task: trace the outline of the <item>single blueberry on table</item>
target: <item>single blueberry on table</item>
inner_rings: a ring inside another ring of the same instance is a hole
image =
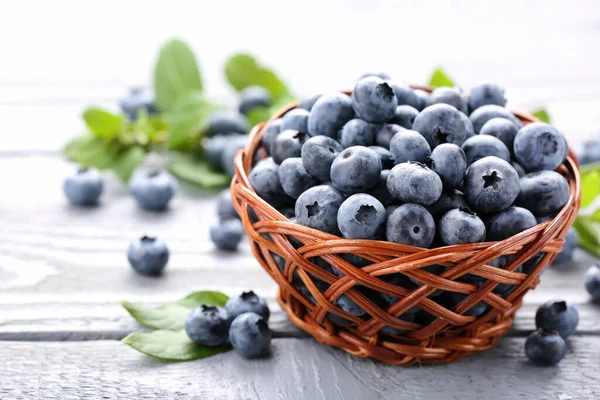
[[[142,88],[132,88],[126,96],[121,100],[120,105],[122,111],[128,116],[129,120],[133,121],[137,119],[140,111],[145,110],[150,115],[155,114],[159,111],[155,105],[151,90]]]
[[[388,80],[392,78],[386,73],[382,72],[365,72],[360,76],[358,80],[360,80],[367,77],[375,77],[379,78],[383,80]]]
[[[332,138],[336,138],[340,129],[344,126],[345,123],[354,118],[354,111],[352,105],[352,101],[350,97],[342,93],[334,92],[334,93],[322,95],[315,103],[311,110],[308,125],[309,132],[311,136],[324,135]]]
[[[439,175],[444,186],[448,188],[454,188],[461,184],[465,175],[467,167],[467,158],[462,148],[457,145],[449,143],[444,143],[435,147],[426,163],[431,169]]]
[[[242,90],[239,95],[239,104],[238,108],[239,112],[246,115],[253,110],[259,108],[269,107],[272,103],[272,99],[271,95],[268,90],[261,86],[249,86]]]
[[[515,235],[532,227],[538,224],[534,215],[528,210],[521,207],[512,206],[491,216],[486,220],[487,231],[487,235],[486,239],[489,241],[500,241]]]
[[[158,211],[166,209],[169,202],[175,194],[177,188],[177,184],[175,179],[172,175],[165,171],[158,170],[156,171],[146,171],[137,173],[130,179],[129,188],[138,205],[142,208],[148,210]]]
[[[484,105],[497,105],[503,107],[506,105],[506,99],[504,96],[504,89],[496,84],[490,83],[486,83],[475,86],[471,89],[468,102],[469,109],[473,111]]]
[[[548,123],[536,122],[527,125],[520,129],[515,137],[513,147],[516,160],[521,164],[526,171],[533,172],[544,170],[555,170],[565,159],[568,153],[568,149],[566,141],[562,134]]]
[[[431,154],[431,149],[426,139],[418,132],[411,130],[403,130],[394,135],[390,143],[390,150],[396,163],[398,164],[410,161],[416,161],[424,163]]]
[[[231,219],[229,220],[225,220],[211,226],[209,231],[211,239],[218,249],[226,251],[236,251],[243,237],[244,233],[243,225],[239,219]]]
[[[390,169],[394,167],[395,163],[395,161],[391,152],[387,149],[383,147],[379,146],[369,146],[369,150],[370,149],[376,152],[379,156],[381,160],[383,169]]]
[[[388,189],[393,196],[403,202],[412,203],[428,206],[434,203],[440,198],[443,187],[440,177],[434,172],[423,164],[416,162],[409,162],[396,165],[391,171],[387,181]]]
[[[393,117],[390,121],[390,123],[399,125],[407,129],[412,129],[413,124],[415,119],[419,113],[417,109],[411,106],[407,105],[401,105],[397,107]]]
[[[537,328],[549,331],[557,331],[562,338],[565,339],[575,332],[579,321],[579,314],[576,307],[564,301],[549,301],[540,306],[536,313],[535,319]]]
[[[272,158],[267,158],[258,162],[249,173],[249,180],[255,192],[264,200],[272,205],[276,208],[285,203],[285,193],[280,182],[278,172],[279,166],[274,162]]]
[[[219,195],[217,199],[217,204],[216,206],[217,214],[220,220],[235,219],[241,219],[234,207],[231,195],[230,189],[224,189]]]
[[[577,155],[580,165],[583,165],[593,163],[600,162],[600,131],[593,138],[585,140],[577,153]]]
[[[441,196],[436,202],[431,205],[427,207],[428,210],[436,220],[443,216],[447,212],[453,209],[456,209],[460,207],[467,207],[468,205],[463,193],[455,189],[449,188],[445,188],[442,192]]]
[[[231,322],[224,308],[212,305],[206,305],[204,304],[196,308],[187,317],[185,323],[185,330],[190,339],[196,343],[205,346],[220,346],[225,344],[228,339],[228,334]]]
[[[536,216],[540,217],[553,215],[561,209],[567,202],[569,198],[569,187],[568,183],[564,177],[555,171],[542,171],[527,174],[519,180],[520,190],[519,194],[515,201],[517,205],[528,209]]]
[[[397,200],[392,196],[387,187],[387,179],[391,170],[382,170],[378,181],[374,188],[370,192],[371,196],[375,197],[385,207],[389,206]]]
[[[205,136],[210,137],[221,134],[225,135],[236,134],[247,134],[250,129],[249,123],[244,115],[238,112],[230,110],[220,110],[213,113],[209,118]]]
[[[266,321],[259,315],[253,312],[249,312],[237,316],[233,321],[229,330],[229,339],[234,349],[247,358],[258,358],[268,356],[272,335]]]
[[[284,130],[276,137],[271,146],[270,154],[274,162],[281,164],[286,159],[292,157],[301,157],[301,150],[303,145],[310,137],[307,133],[294,130]]]
[[[412,129],[422,134],[427,140],[431,148],[434,148],[440,144],[447,143],[453,143],[459,145],[463,143],[466,137],[467,129],[467,125],[460,112],[454,107],[447,104],[435,104],[425,108],[416,118]]]
[[[398,207],[389,215],[386,230],[387,241],[403,244],[425,248],[429,247],[433,241],[436,231],[435,223],[433,218],[429,212],[423,207],[417,204],[408,204],[404,204]]]
[[[404,105],[408,105],[413,107],[419,109],[422,103],[421,97],[407,84],[402,82],[398,82],[391,80],[387,80],[388,85],[392,88],[395,94],[397,101],[397,106]]]
[[[375,151],[363,146],[353,146],[342,151],[335,159],[331,166],[331,173],[330,175],[333,186],[345,193],[351,194],[362,192],[366,192],[377,184],[382,169],[382,165],[380,157]]]
[[[474,130],[475,134],[479,134],[481,129],[485,123],[494,118],[504,118],[508,119],[517,125],[520,129],[523,125],[521,121],[513,114],[507,109],[501,106],[497,105],[489,104],[490,105],[485,105],[478,108],[471,113],[469,117],[473,125]]]
[[[519,194],[519,181],[518,174],[508,162],[496,157],[490,156],[479,160],[470,165],[465,176],[464,187],[464,193],[468,202],[476,211],[487,214],[499,212],[511,206]]]
[[[339,230],[345,238],[356,239],[380,239],[384,233],[386,220],[385,206],[371,195],[361,193],[350,196],[343,202],[338,211],[337,218]]]
[[[375,135],[375,141],[376,145],[384,148],[389,149],[391,141],[395,134],[401,131],[403,131],[406,129],[399,125],[390,123],[391,124],[384,124]]]
[[[65,181],[63,187],[64,193],[72,204],[80,206],[92,206],[97,204],[99,198],[103,191],[104,184],[101,175],[97,169],[91,168],[81,168],[73,175],[68,177]]]
[[[575,250],[579,245],[579,241],[577,233],[574,228],[570,228],[567,233],[563,247],[562,251],[558,254],[553,263],[553,265],[557,264],[561,264],[569,262],[573,259],[573,254]]]
[[[471,137],[462,144],[462,148],[466,156],[469,165],[478,160],[490,156],[494,156],[509,162],[511,161],[510,151],[501,140],[493,136],[480,134]]]
[[[169,258],[169,251],[164,241],[153,237],[144,236],[131,242],[127,251],[127,257],[130,264],[136,272],[144,275],[153,276],[159,275],[165,267]]]
[[[297,106],[298,109],[303,109],[307,111],[311,111],[313,106],[316,102],[321,96],[321,94],[317,94],[310,97],[300,100]]]
[[[340,143],[344,149],[345,148],[359,145],[362,146],[371,146],[374,142],[376,133],[380,130],[381,126],[376,124],[373,124],[357,118],[355,118],[347,122],[341,130],[340,139]]]
[[[414,92],[416,94],[419,99],[418,106],[414,107],[419,111],[423,111],[422,110],[429,105],[429,98],[430,94],[424,90],[420,89],[415,89]]]
[[[237,316],[247,312],[252,312],[260,315],[267,323],[270,316],[270,312],[267,304],[265,300],[251,290],[249,291],[244,291],[239,295],[228,299],[225,305],[225,309],[230,320],[234,320]]]
[[[302,147],[301,152],[301,156],[304,167],[312,176],[321,181],[329,181],[330,179],[331,166],[337,156],[343,149],[341,145],[335,140],[329,137],[320,135],[309,138]]]
[[[429,97],[429,105],[437,104],[441,103],[450,105],[454,107],[458,110],[464,113],[468,113],[467,100],[463,92],[459,88],[449,87],[440,87],[433,90]]]
[[[222,170],[224,170],[229,176],[233,176],[235,174],[234,161],[236,155],[238,151],[244,149],[248,136],[235,134],[236,135],[229,135],[227,143],[221,155],[220,165]]]
[[[282,162],[278,169],[279,180],[284,192],[289,196],[296,199],[305,191],[311,187],[316,185],[320,182],[307,172],[300,157],[293,157],[287,159]]]
[[[529,335],[525,343],[525,354],[530,361],[541,366],[551,366],[555,365],[563,359],[566,353],[566,344],[563,338],[558,333],[541,330],[538,330]]]
[[[487,135],[495,137],[502,141],[510,152],[512,153],[513,149],[514,140],[518,131],[519,131],[519,127],[513,122],[505,118],[492,118],[483,125],[480,131],[480,135]]]
[[[591,296],[594,302],[600,302],[600,266],[596,265],[592,265],[586,272],[584,276],[584,284],[587,291]]]
[[[354,111],[358,117],[366,121],[374,123],[382,123],[391,119],[394,115],[397,105],[397,100],[394,91],[391,86],[383,80],[373,76],[360,79],[356,84],[352,93],[352,102]]]
[[[281,131],[290,130],[295,130],[301,132],[308,133],[308,120],[311,113],[307,111],[299,108],[288,111],[282,118]]]
[[[333,187],[328,185],[321,185],[310,188],[300,195],[295,204],[295,212],[297,223],[309,227],[336,235],[340,233],[337,222],[337,214],[339,209],[345,198],[341,192]]]
[[[283,121],[282,117],[274,120],[267,125],[261,140],[262,145],[268,154],[270,155],[271,146],[276,137],[280,134],[282,130],[281,128]]]
[[[481,219],[467,208],[462,207],[448,211],[444,214],[439,222],[439,234],[444,244],[449,245],[483,242],[485,238],[486,232],[485,225]]]

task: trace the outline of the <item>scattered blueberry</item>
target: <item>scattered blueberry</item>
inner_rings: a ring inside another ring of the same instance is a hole
[[[430,157],[425,163],[435,172],[439,175],[442,182],[445,187],[453,188],[459,186],[463,180],[467,169],[467,158],[462,148],[457,145],[449,143],[445,143],[439,145],[433,149]]]
[[[301,132],[308,133],[308,120],[311,113],[307,111],[302,109],[293,109],[285,114],[282,118],[281,131],[292,130]]]
[[[231,197],[231,193],[229,189],[224,189],[220,194],[217,199],[217,203],[216,207],[218,216],[220,220],[235,219],[235,218],[240,219],[240,217],[234,207],[233,202]]]
[[[471,89],[468,104],[470,110],[475,110],[484,105],[497,105],[503,107],[506,105],[506,100],[504,96],[504,89],[497,85],[492,83],[486,83],[475,86]]]
[[[266,321],[259,315],[255,313],[249,312],[237,316],[233,321],[229,330],[229,339],[234,349],[247,358],[258,358],[268,356],[272,335]]]
[[[578,235],[574,228],[570,228],[567,233],[565,239],[565,243],[562,250],[556,257],[553,264],[561,264],[566,263],[571,261],[573,257],[573,254],[579,243]]]
[[[566,353],[566,345],[564,340],[559,334],[542,330],[538,330],[529,335],[525,343],[525,354],[529,360],[536,364],[544,366],[550,366],[555,365],[563,359]]]
[[[139,88],[134,88],[121,100],[120,105],[121,109],[128,117],[132,121],[137,119],[139,114],[140,110],[144,109],[150,115],[158,113],[151,91],[147,89]]]
[[[365,192],[372,188],[376,185],[382,169],[382,164],[379,155],[369,148],[362,146],[353,146],[342,151],[335,159],[331,166],[331,181],[334,186],[343,192],[351,194],[354,193]]]
[[[397,101],[397,105],[408,105],[418,109],[422,103],[421,97],[407,84],[398,82],[392,80],[388,80],[387,83],[393,90],[395,94]]]
[[[269,107],[272,103],[272,98],[270,94],[264,87],[258,86],[249,86],[242,90],[239,95],[239,112],[246,115],[253,110],[259,108]]]
[[[219,346],[223,345],[227,342],[229,329],[231,322],[224,308],[212,305],[202,305],[196,308],[187,317],[185,323],[185,330],[190,339],[196,343],[205,346]]]
[[[127,251],[127,257],[130,264],[136,272],[145,275],[152,276],[159,275],[165,267],[169,258],[169,251],[164,241],[153,237],[144,236],[131,242]]]
[[[380,130],[381,126],[376,124],[373,124],[357,118],[355,118],[347,122],[341,130],[340,139],[340,143],[344,149],[353,146],[371,146],[374,142],[376,133]]]
[[[442,103],[450,105],[454,107],[458,110],[464,113],[468,113],[467,99],[459,88],[447,87],[440,87],[433,90],[429,97],[429,105],[438,104]]]
[[[360,79],[355,86],[352,95],[352,102],[354,111],[358,117],[366,121],[374,123],[382,123],[391,119],[394,115],[397,105],[397,100],[394,91],[391,86],[383,80],[373,76]]]
[[[339,234],[337,219],[338,210],[345,199],[343,194],[338,190],[328,185],[321,185],[310,188],[300,195],[295,204],[295,213],[298,224],[306,226],[333,234]]]
[[[337,220],[339,229],[345,238],[358,239],[379,239],[384,234],[386,219],[386,212],[384,206],[377,199],[370,195],[361,193],[350,196],[343,202],[338,211]]]
[[[397,107],[393,117],[390,121],[390,123],[399,125],[407,129],[412,129],[413,124],[415,119],[419,112],[416,108],[408,105],[401,105]]]
[[[222,169],[221,162],[223,153],[225,149],[230,143],[230,139],[229,135],[224,135],[220,134],[209,138],[204,138],[202,141],[202,145],[204,152],[204,156],[207,161],[215,168]]]
[[[352,106],[352,101],[350,97],[342,93],[337,92],[329,94],[322,95],[312,107],[308,125],[309,132],[311,136],[323,135],[334,138],[337,137],[338,131],[343,127],[345,123],[354,118],[354,112]]]
[[[584,284],[586,289],[591,296],[594,302],[600,302],[600,266],[596,265],[592,265],[586,272],[584,276]]]
[[[519,129],[517,125],[513,122],[505,118],[492,118],[483,125],[480,131],[480,135],[486,135],[493,136],[497,138],[502,141],[509,151],[512,153],[514,140]]]
[[[516,200],[516,204],[529,210],[536,216],[549,216],[553,215],[561,209],[567,202],[569,198],[569,187],[568,183],[564,177],[556,172],[552,171],[542,171],[528,174],[519,179],[520,191]]]
[[[295,199],[297,199],[303,192],[319,183],[317,179],[316,179],[307,172],[300,157],[291,157],[293,158],[288,158],[282,162],[278,169],[279,180],[284,192],[289,196]]]
[[[157,211],[166,209],[170,200],[174,196],[177,186],[175,178],[165,171],[146,171],[134,175],[131,179],[129,186],[130,190],[138,205],[144,209]]]
[[[499,241],[515,235],[532,227],[537,225],[537,221],[533,214],[527,209],[520,207],[513,206],[491,216],[486,222],[488,230],[487,231],[487,241]]]
[[[89,206],[96,205],[100,196],[103,191],[103,180],[98,170],[93,168],[81,168],[73,175],[68,177],[65,181],[63,187],[64,193],[72,204],[80,206]]]
[[[234,162],[235,156],[239,150],[243,149],[246,144],[247,136],[235,134],[236,135],[229,135],[229,139],[221,155],[221,159],[220,163],[221,167],[229,176],[233,176],[235,173]]]
[[[521,164],[526,171],[530,172],[534,172],[542,170],[555,170],[566,158],[568,151],[567,144],[562,134],[549,124],[539,122],[535,122],[527,125],[519,130],[514,140],[514,152],[516,160]]]
[[[575,332],[579,321],[579,314],[577,310],[574,306],[563,301],[549,301],[538,308],[535,318],[537,328],[549,331],[557,331],[562,338],[565,339]]]
[[[388,189],[393,196],[403,202],[412,203],[428,206],[436,202],[441,196],[443,186],[440,177],[434,172],[423,164],[416,162],[409,162],[396,165],[391,171],[387,181]]]
[[[244,115],[238,112],[229,110],[222,110],[214,112],[209,118],[205,136],[210,137],[221,134],[227,135],[232,134],[247,134],[250,129],[249,123]]]
[[[448,211],[444,214],[439,223],[439,233],[442,240],[446,245],[451,245],[471,243],[483,242],[485,238],[486,232],[485,226],[482,220],[474,213],[467,208],[462,207]]]
[[[335,140],[326,136],[314,136],[307,140],[302,147],[301,151],[301,155],[304,167],[312,176],[321,181],[326,181],[330,180],[330,176],[331,166],[337,156],[343,149],[341,145]]]
[[[463,194],[459,191],[455,189],[447,188],[442,191],[440,198],[434,203],[427,208],[428,210],[436,220],[443,216],[447,212],[453,209],[456,209],[460,207],[467,207],[468,205],[466,200]]]
[[[271,146],[276,137],[280,134],[283,121],[282,118],[278,118],[267,125],[265,129],[264,133],[262,137],[262,144],[268,154],[270,155]]]
[[[449,143],[460,145],[465,141],[467,131],[465,122],[461,116],[461,113],[455,107],[445,104],[435,104],[425,108],[416,118],[413,126],[413,130],[420,132],[427,140],[430,146],[434,149],[438,144]]]
[[[395,209],[388,217],[386,232],[387,241],[403,244],[426,248],[430,246],[433,241],[436,231],[434,219],[428,211],[422,206],[415,204],[403,204]]]
[[[376,152],[379,156],[381,160],[383,169],[390,169],[394,167],[395,163],[395,161],[391,152],[387,149],[383,147],[379,146],[369,146],[370,149]]]
[[[600,135],[599,131],[595,136],[589,139],[585,140],[577,154],[580,165],[583,165],[593,163],[600,162],[600,141],[599,139]]]
[[[462,148],[466,156],[469,165],[478,160],[490,156],[495,156],[509,162],[511,161],[510,152],[503,142],[499,139],[493,136],[480,134],[471,137],[462,144]]]
[[[496,213],[511,206],[519,194],[519,180],[518,175],[512,166],[507,162],[499,158],[491,156],[483,158],[471,164],[467,171],[464,184],[464,194],[469,204],[477,211],[484,213]]]
[[[301,157],[301,151],[303,144],[311,137],[306,133],[293,130],[285,130],[278,135],[272,143],[270,153],[275,163],[280,164],[286,159],[292,157]]]
[[[376,145],[384,148],[389,149],[391,141],[395,134],[406,129],[399,125],[398,124],[389,124],[384,124],[375,135],[375,141]]]
[[[218,249],[228,251],[236,251],[243,237],[244,233],[243,225],[239,219],[229,219],[210,226],[210,237],[211,239]]]
[[[228,299],[225,305],[228,317],[232,320],[236,318],[237,316],[247,312],[252,312],[261,316],[267,323],[270,315],[270,311],[265,300],[251,291],[244,291],[239,295]]]
[[[498,105],[489,104],[479,107],[471,113],[469,117],[473,125],[474,130],[475,134],[479,134],[481,129],[485,123],[494,118],[504,118],[508,119],[514,123],[520,128],[523,126],[522,122],[507,109]]]
[[[409,129],[398,132],[394,135],[390,143],[390,150],[396,163],[398,164],[410,161],[416,161],[424,163],[431,154],[431,149],[426,139],[418,132]]]

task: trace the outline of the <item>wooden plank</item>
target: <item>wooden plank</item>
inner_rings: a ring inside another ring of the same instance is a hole
[[[80,398],[131,399],[272,399],[361,399],[480,399],[483,395],[487,399],[592,399],[600,396],[600,384],[595,373],[600,352],[600,337],[574,337],[569,344],[570,348],[564,360],[556,367],[542,368],[529,364],[523,353],[524,338],[509,338],[501,340],[497,346],[483,354],[467,358],[450,365],[414,367],[405,368],[387,365],[375,361],[358,359],[343,352],[305,339],[273,339],[271,358],[261,360],[246,360],[232,352],[189,363],[166,363],[153,360],[134,351],[116,341],[102,341],[71,343],[28,343],[0,342],[0,398],[21,399]]]

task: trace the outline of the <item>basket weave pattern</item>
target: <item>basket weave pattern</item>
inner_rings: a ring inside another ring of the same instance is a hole
[[[371,357],[391,364],[406,365],[414,363],[447,363],[490,348],[510,327],[524,295],[538,284],[541,270],[553,261],[557,253],[561,251],[566,233],[575,219],[580,203],[580,181],[576,159],[572,152],[558,171],[569,181],[571,197],[556,217],[500,242],[477,243],[426,249],[382,241],[345,239],[291,222],[257,195],[253,190],[248,177],[256,152],[261,151],[260,142],[266,124],[259,124],[252,131],[245,149],[237,154],[235,161],[235,174],[231,188],[234,205],[241,217],[255,257],[279,286],[278,301],[295,325],[322,343],[338,347],[358,357]],[[398,297],[399,301],[387,308],[378,305],[356,289],[357,285]],[[428,297],[437,290],[469,295],[451,310]],[[366,317],[357,317],[345,312],[333,302],[344,293],[366,312]],[[386,275],[398,273],[423,283],[415,289],[407,289],[384,280]],[[415,305],[433,317],[425,323],[409,322],[398,318]],[[513,271],[540,252],[544,256],[528,274]],[[308,260],[317,256],[343,273],[342,278],[328,272]],[[341,257],[349,252],[373,263],[358,269]],[[479,317],[465,315],[466,311],[481,301],[488,305],[488,311]],[[457,280],[466,273],[485,278],[485,283],[479,287]],[[499,284],[516,285],[513,291],[502,297],[491,292]],[[504,255],[511,255],[512,259],[502,268],[491,266],[488,262]],[[338,326],[327,318],[327,312],[353,322],[347,326]],[[404,331],[401,336],[386,335],[379,331],[385,326]],[[435,276],[423,268],[443,264],[445,271]],[[536,121],[534,116],[514,112],[525,123]],[[322,293],[315,284],[315,277],[330,286]],[[299,289],[300,279],[313,297],[306,297]],[[291,105],[278,112],[271,120],[277,119],[295,106]]]

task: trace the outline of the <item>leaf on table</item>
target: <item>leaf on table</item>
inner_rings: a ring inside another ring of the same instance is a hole
[[[209,347],[204,347],[193,342],[184,331],[157,330],[152,332],[136,332],[129,335],[122,340],[123,343],[142,353],[157,359],[165,361],[189,361],[206,358],[221,353],[231,350],[231,346]]]
[[[549,123],[551,122],[551,119],[546,109],[542,108],[541,108],[531,112],[532,115],[537,118],[542,122]]]
[[[185,321],[191,310],[204,304],[224,306],[228,298],[225,294],[213,291],[198,291],[190,294],[179,300],[156,307],[148,307],[138,304],[124,301],[120,303],[135,320],[144,326],[153,329],[173,330],[175,331],[183,329]]]
[[[595,199],[600,193],[600,171],[595,170],[581,175],[581,181],[582,189],[581,204],[581,208],[584,208],[593,203]]]
[[[115,152],[110,143],[105,140],[90,134],[84,134],[70,140],[66,145],[63,150],[64,155],[70,160],[78,163],[83,167],[95,167],[99,169],[106,169],[113,163],[115,156]]]
[[[450,78],[442,68],[439,67],[434,70],[430,79],[429,86],[434,88],[441,87],[454,87],[455,85],[454,81]]]
[[[225,64],[225,74],[231,86],[240,91],[247,87],[256,85],[263,87],[270,92],[273,99],[278,99],[283,96],[289,96],[289,91],[284,82],[270,69],[259,64],[257,60],[251,55],[243,53],[234,54]]]
[[[202,91],[202,82],[199,67],[195,56],[191,48],[183,41],[179,39],[171,39],[161,46],[155,67],[154,76],[155,101],[161,110],[168,111],[187,93],[191,91]]]
[[[197,157],[192,154],[180,153],[174,153],[171,161],[169,167],[170,172],[181,179],[198,185],[207,189],[222,188],[230,184],[231,178],[223,172],[217,170],[213,167],[205,160]]]
[[[171,113],[169,121],[170,130],[167,144],[170,149],[184,149],[191,135],[192,134],[204,131],[208,122],[208,118],[218,107],[206,100],[200,91],[194,91],[186,94],[175,104]]]
[[[145,157],[146,153],[145,149],[140,146],[133,146],[118,153],[109,168],[112,170],[125,182],[129,180],[136,167],[141,164]]]
[[[123,132],[124,128],[125,119],[121,116],[99,108],[92,107],[87,109],[83,113],[83,118],[89,130],[97,137],[107,139],[112,139],[118,137]]]

